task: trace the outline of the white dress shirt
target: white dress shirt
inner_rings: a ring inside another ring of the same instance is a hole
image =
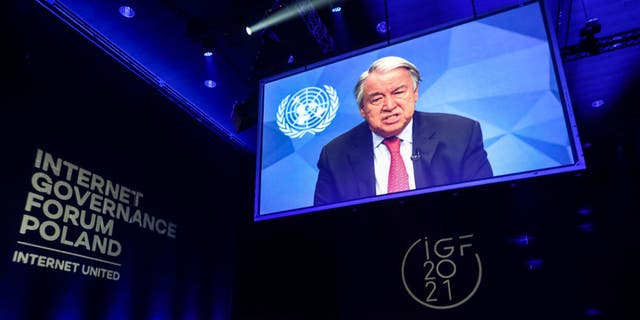
[[[387,147],[382,143],[384,138],[372,132],[374,153],[374,164],[376,187],[376,195],[386,194],[387,192],[388,179],[391,157]],[[411,190],[415,189],[415,181],[413,163],[411,157],[413,152],[412,129],[413,119],[411,119],[409,123],[397,137],[401,140],[400,151],[409,179],[409,186]]]

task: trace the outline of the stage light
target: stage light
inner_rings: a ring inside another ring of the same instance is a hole
[[[593,317],[602,315],[602,311],[600,309],[592,308],[588,308],[584,311],[584,315],[586,316]]]
[[[340,6],[335,6],[337,7],[333,7],[332,10],[333,13],[340,13],[342,9],[341,8]]]
[[[590,233],[594,231],[594,224],[589,222],[588,223],[584,223],[577,226],[577,230],[578,229],[583,232],[588,233]]]
[[[523,247],[529,246],[530,242],[534,238],[526,234],[525,234],[523,235],[516,236],[512,238],[512,242],[514,243],[518,246]]]
[[[289,65],[290,64],[293,63],[295,61],[295,57],[292,55],[290,55],[287,61]]]
[[[595,35],[601,31],[601,25],[598,18],[591,18],[585,22],[585,26],[580,29],[580,45],[584,51],[588,52],[591,54],[596,54],[599,50],[598,41]]]
[[[533,270],[540,269],[542,266],[543,260],[539,259],[531,259],[527,261],[527,266],[529,270]]]
[[[592,211],[590,208],[582,207],[584,208],[579,208],[577,211],[578,214],[583,215],[589,215],[593,212]]]
[[[583,37],[591,37],[600,32],[602,28],[598,18],[591,18],[586,21],[584,27],[580,29],[580,36]]]
[[[120,6],[119,8],[119,12],[123,17],[128,18],[132,18],[135,16],[135,12],[133,8],[129,6]]]
[[[206,35],[202,40],[202,50],[203,56],[208,57],[214,56],[213,55],[215,49],[216,44],[215,46],[216,40],[215,42],[215,37],[211,35]]]
[[[273,26],[289,20],[299,15],[303,15],[315,9],[333,4],[337,0],[308,0],[298,2],[297,4],[284,7],[251,26],[247,26],[245,30],[249,36],[255,33]]]
[[[598,108],[602,107],[605,103],[602,99],[597,99],[599,100],[594,100],[591,105],[593,109],[594,108]]]
[[[377,24],[376,27],[377,32],[383,34],[387,32],[387,25],[386,21],[382,21]]]
[[[215,81],[208,79],[210,80],[205,80],[204,83],[205,87],[210,88],[215,88],[217,85]]]

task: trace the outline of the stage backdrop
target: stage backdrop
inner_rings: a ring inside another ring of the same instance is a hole
[[[250,170],[234,172],[222,168],[229,163],[248,168],[253,167],[253,157],[231,147],[90,43],[35,3],[24,3],[11,8],[12,18],[2,30],[13,30],[9,57],[4,60],[5,82],[2,92],[2,152],[1,173],[0,319],[230,319],[234,264],[236,218],[244,211],[250,220]]]

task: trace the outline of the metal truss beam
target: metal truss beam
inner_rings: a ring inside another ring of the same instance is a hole
[[[560,51],[563,61],[571,61],[599,54],[640,44],[640,28],[635,29],[603,37],[595,38],[590,41],[581,41],[580,43],[563,47]]]
[[[329,33],[325,25],[322,21],[317,11],[311,1],[312,0],[303,0],[295,3],[295,6],[300,16],[305,23],[309,31],[316,41],[324,55],[334,51],[334,39]]]

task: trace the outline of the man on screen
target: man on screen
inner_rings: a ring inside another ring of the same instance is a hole
[[[360,77],[354,89],[357,104],[365,121],[326,144],[322,149],[317,165],[319,170],[314,197],[314,205],[319,205],[402,191],[456,183],[489,177],[493,175],[483,144],[480,125],[477,121],[451,114],[415,112],[415,105],[418,99],[418,85],[421,79],[418,69],[411,62],[399,57],[389,56],[377,60]]]

